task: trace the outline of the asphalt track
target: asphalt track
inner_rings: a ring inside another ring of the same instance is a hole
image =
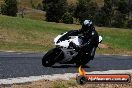
[[[43,67],[41,63],[41,60],[44,54],[45,53],[24,53],[4,52],[0,52],[0,79],[12,78],[21,77],[37,76],[42,75],[62,74],[67,73],[77,73],[77,70],[78,68],[74,66],[76,65],[64,65],[56,64],[52,67]],[[118,70],[131,70],[132,68],[132,56],[124,56],[102,55],[96,55],[94,59],[95,60],[90,61],[85,68],[85,69],[87,72],[98,71]]]

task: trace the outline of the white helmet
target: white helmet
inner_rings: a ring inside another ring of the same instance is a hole
[[[88,25],[88,26],[92,25],[92,21],[90,20],[85,20],[83,23],[83,25]]]
[[[82,25],[82,30],[84,31],[88,31],[90,26],[92,25],[92,21],[90,20],[85,20]]]

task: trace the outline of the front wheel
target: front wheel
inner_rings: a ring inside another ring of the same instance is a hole
[[[56,61],[57,61],[62,58],[63,54],[62,55],[62,50],[57,48],[55,48],[49,51],[43,56],[42,61],[42,65],[46,67],[50,67],[56,63]]]

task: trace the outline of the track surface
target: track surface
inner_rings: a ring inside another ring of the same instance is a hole
[[[41,64],[41,60],[44,54],[45,53],[16,53],[0,52],[0,79],[12,78],[19,77],[37,76],[42,75],[62,74],[67,73],[77,73],[77,67],[74,66],[76,65],[64,65],[56,64],[52,67],[43,67]],[[85,69],[87,72],[98,71],[117,70],[128,70],[132,69],[132,56],[116,56],[100,55],[96,55],[94,60],[89,62],[85,68]]]

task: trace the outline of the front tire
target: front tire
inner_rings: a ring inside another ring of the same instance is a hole
[[[62,50],[57,48],[53,48],[55,49],[52,49],[45,54],[42,59],[42,65],[46,67],[50,67],[56,63],[56,61],[60,60],[62,58],[63,54],[62,55]]]

